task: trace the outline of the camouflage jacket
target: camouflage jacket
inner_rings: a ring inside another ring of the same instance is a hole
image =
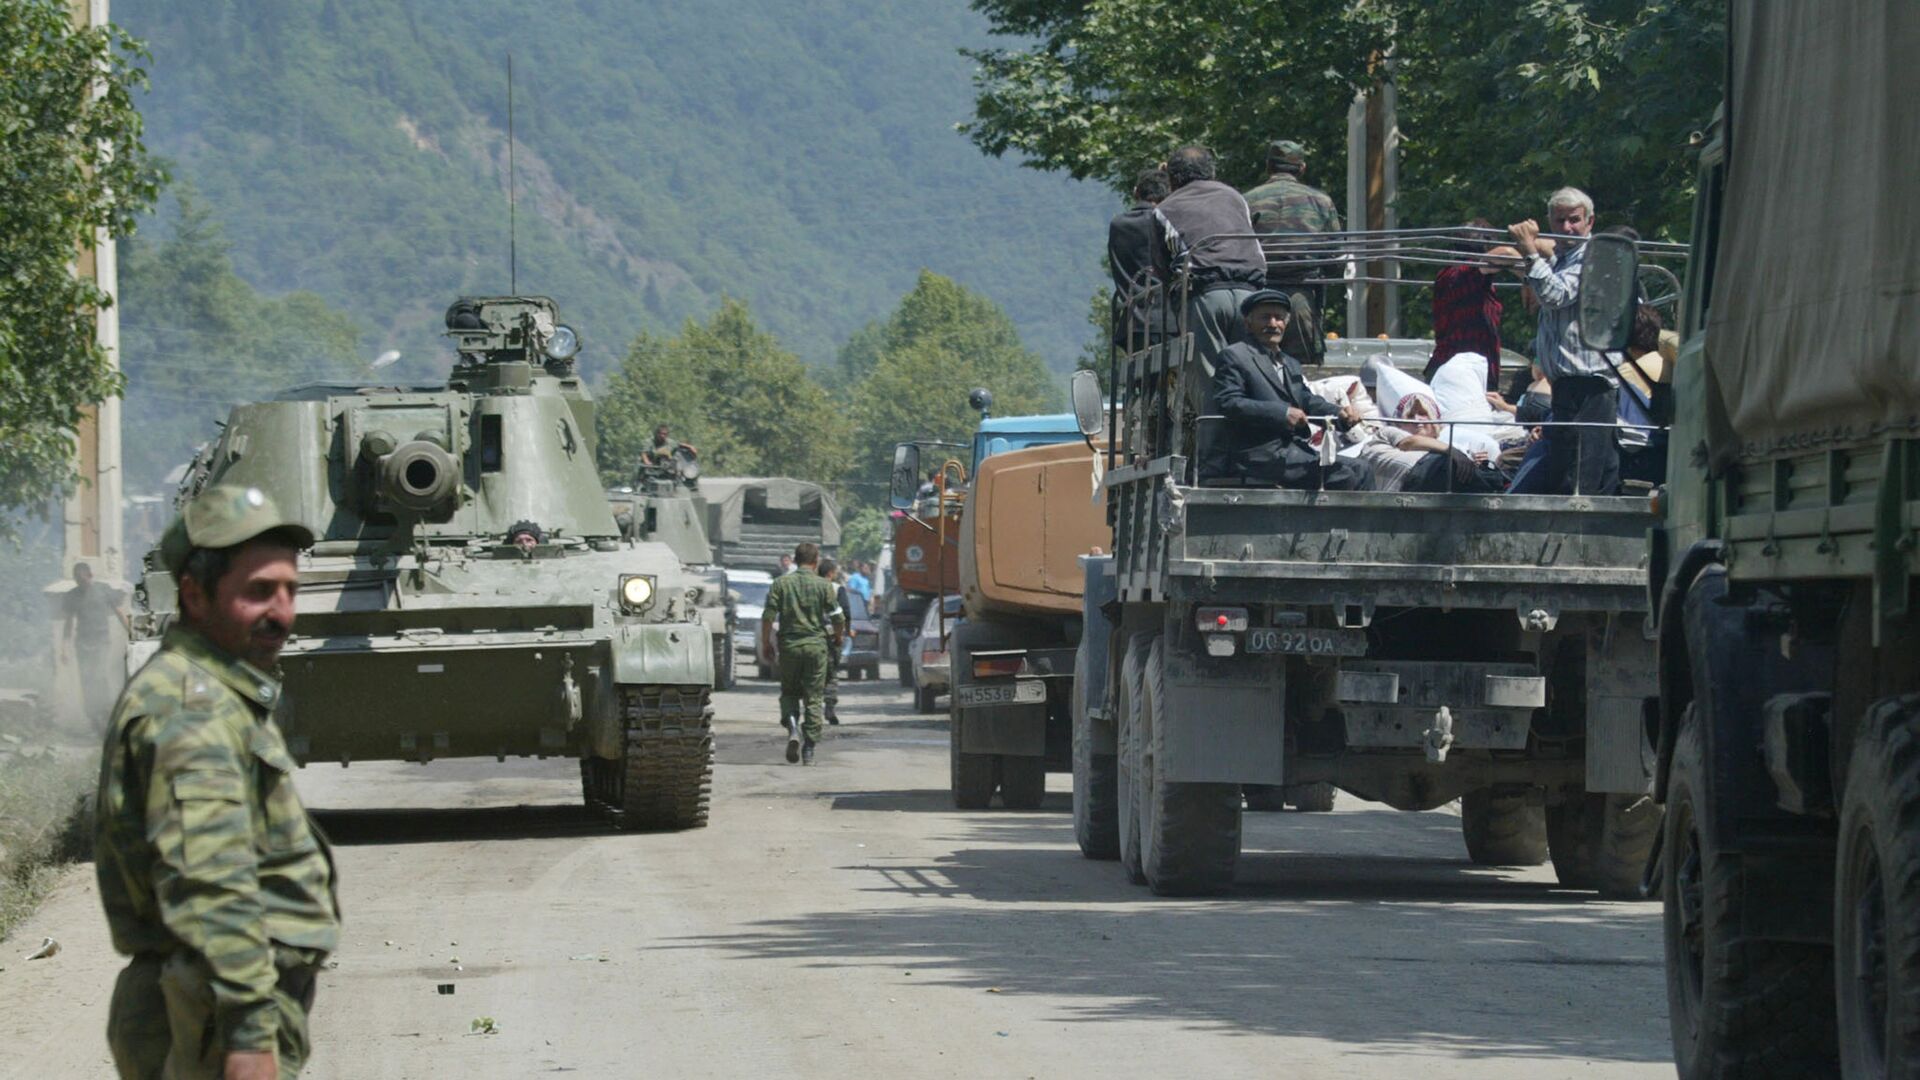
[[[1330,196],[1287,173],[1275,173],[1262,184],[1245,193],[1255,231],[1263,233],[1307,233],[1333,232],[1341,230],[1341,222]]]
[[[225,1050],[270,1049],[275,1045],[276,1014],[272,997],[280,963],[318,963],[337,943],[339,914],[332,854],[295,793],[291,777],[294,764],[270,715],[280,693],[278,681],[215,647],[197,632],[179,626],[168,632],[159,651],[128,683],[114,711],[101,762],[94,843],[96,872],[114,947],[127,955],[165,955],[184,947],[205,960],[214,992],[216,1025]]]

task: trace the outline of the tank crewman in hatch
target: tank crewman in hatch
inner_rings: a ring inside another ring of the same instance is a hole
[[[189,502],[161,538],[160,556],[179,586],[180,614],[156,653],[127,684],[112,715],[100,771],[94,853],[99,888],[115,950],[133,958],[116,980],[109,1011],[108,1040],[117,1071],[127,1078],[294,1078],[310,1055],[307,1020],[315,995],[315,976],[338,941],[337,877],[329,847],[308,816],[292,784],[293,761],[271,716],[282,688],[271,672],[293,626],[298,555],[315,537],[256,488],[217,486]]]
[[[528,520],[521,520],[510,527],[507,536],[508,541],[527,557],[531,557],[532,553],[536,547],[545,542],[545,534],[541,527],[535,522]]]
[[[776,656],[781,682],[780,701],[783,725],[788,730],[787,762],[813,764],[814,749],[821,736],[827,669],[833,660],[844,624],[834,585],[818,574],[819,548],[814,542],[800,542],[792,555],[796,571],[776,578],[766,597],[761,625],[761,652]]]
[[[1276,140],[1269,144],[1266,162],[1268,177],[1263,183],[1245,193],[1254,230],[1266,234],[1310,234],[1339,232],[1343,224],[1329,194],[1304,182],[1306,149],[1293,140]],[[1286,260],[1273,262],[1269,269],[1269,285],[1288,293],[1293,304],[1285,349],[1308,363],[1319,363],[1325,354],[1325,341],[1320,326],[1325,303],[1325,286],[1318,283],[1327,275],[1328,263]]]

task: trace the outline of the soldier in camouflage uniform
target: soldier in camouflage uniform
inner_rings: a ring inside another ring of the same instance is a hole
[[[1343,225],[1329,195],[1303,182],[1306,152],[1302,145],[1289,139],[1271,142],[1267,156],[1268,179],[1245,194],[1255,231],[1273,234],[1303,234],[1339,232]],[[1324,308],[1324,285],[1314,284],[1336,268],[1324,263],[1278,262],[1270,268],[1269,286],[1288,293],[1292,302],[1285,351],[1310,363],[1318,363],[1326,351],[1320,313]]]
[[[821,736],[827,674],[837,650],[844,617],[838,603],[835,586],[816,572],[820,558],[819,547],[810,541],[797,544],[792,558],[798,571],[776,578],[765,599],[761,624],[762,652],[775,652],[780,674],[782,723],[788,730],[787,762],[813,764],[815,747]]]
[[[160,556],[178,584],[181,615],[152,659],[127,683],[112,716],[100,768],[94,855],[99,888],[115,949],[133,958],[116,981],[109,1012],[108,1040],[117,1071],[127,1078],[296,1077],[310,1054],[306,1025],[318,972],[338,938],[337,882],[330,850],[293,790],[291,758],[271,715],[281,690],[271,671],[292,626],[298,551],[314,542],[310,529],[285,515],[258,488],[212,487],[186,506],[161,539]]]

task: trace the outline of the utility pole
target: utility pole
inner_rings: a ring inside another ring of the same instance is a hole
[[[1386,230],[1398,228],[1397,202],[1399,131],[1397,124],[1397,89],[1394,82],[1394,59],[1377,54],[1370,65],[1375,78],[1370,88],[1356,92],[1348,112],[1347,226],[1351,229]],[[1348,337],[1370,337],[1380,334],[1399,335],[1401,328],[1398,285],[1368,281],[1348,287]],[[1393,279],[1399,277],[1398,262],[1357,263],[1353,269],[1358,276]]]
[[[86,411],[76,433],[76,471],[80,480],[64,509],[64,566],[83,560],[91,564],[97,577],[110,582],[124,581],[127,568],[123,536],[121,446],[121,400],[111,397]],[[91,279],[104,293],[117,299],[117,264],[115,242],[106,229],[97,229],[92,245],[76,252],[75,271],[80,277]],[[119,369],[119,325],[117,304],[95,311],[95,336],[113,370]],[[109,0],[68,0],[76,29],[104,26],[109,20]]]

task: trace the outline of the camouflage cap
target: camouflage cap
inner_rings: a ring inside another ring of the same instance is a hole
[[[185,505],[161,537],[160,548],[162,561],[168,570],[178,575],[194,548],[217,549],[231,547],[273,530],[285,530],[303,549],[313,544],[316,536],[309,527],[279,509],[272,499],[258,488],[221,485],[205,490]]]
[[[1304,168],[1307,152],[1303,145],[1293,140],[1275,140],[1270,143],[1267,152],[1267,162],[1269,166],[1287,165],[1297,168]]]

